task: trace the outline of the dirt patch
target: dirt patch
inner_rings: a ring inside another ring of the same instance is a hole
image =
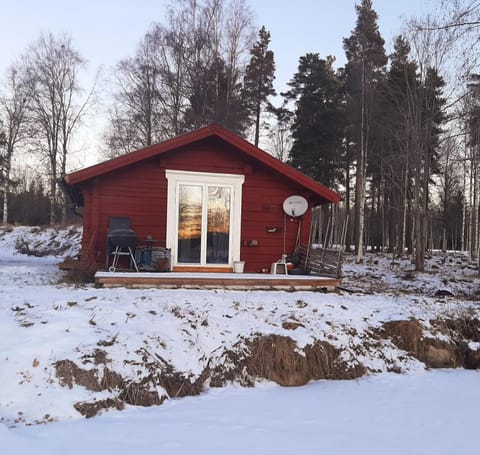
[[[74,404],[74,408],[84,417],[89,418],[96,416],[100,411],[113,408],[120,410],[124,410],[124,404],[121,400],[114,398],[109,398],[97,401],[89,402],[79,402]]]
[[[118,374],[105,366],[102,373],[96,367],[89,370],[81,368],[69,359],[55,362],[56,373],[61,385],[71,388],[76,384],[94,392],[119,390],[117,397],[96,401],[75,403],[75,409],[86,417],[91,417],[97,414],[102,410],[111,408],[122,409],[125,403],[140,406],[161,405],[166,399],[200,394],[203,389],[203,385],[209,373],[208,368],[194,381],[177,371],[170,365],[160,366],[151,362],[143,365],[151,372],[137,381],[128,383]],[[106,360],[106,356],[100,350],[96,350],[92,355],[84,356],[90,364],[92,358],[97,365]],[[156,389],[159,385],[166,391],[165,395],[160,396]]]
[[[63,228],[59,228],[50,230],[50,237],[46,240],[35,240],[35,235],[45,230],[34,226],[26,236],[19,237],[16,241],[15,247],[16,251],[22,254],[39,257],[50,255],[61,256],[73,246],[78,245],[81,240],[81,232],[76,228],[70,229],[67,235],[68,239],[59,240],[59,235]]]
[[[74,384],[82,386],[91,391],[99,391],[103,390],[98,378],[98,370],[94,369],[88,370],[83,369],[77,366],[73,361],[67,359],[59,361],[54,364],[56,371],[56,375],[59,379],[62,386],[67,386],[71,389]]]
[[[99,384],[102,390],[119,390],[125,387],[125,382],[121,376],[117,373],[107,368],[104,368],[102,378]]]
[[[103,372],[100,376],[99,370],[95,368],[89,370],[80,368],[72,361],[67,359],[55,362],[56,375],[59,379],[61,385],[72,388],[74,384],[82,386],[89,390],[96,392],[106,390],[122,389],[124,386],[124,381],[119,374],[105,367],[104,366]]]
[[[287,330],[295,330],[300,327],[305,327],[302,323],[294,321],[284,321],[282,324],[282,328],[286,329]]]

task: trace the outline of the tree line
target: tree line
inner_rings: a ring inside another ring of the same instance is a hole
[[[164,22],[152,24],[136,47],[136,52],[117,63],[112,84],[114,93],[102,147],[104,157],[114,157],[211,123],[218,123],[270,151],[275,156],[342,194],[342,202],[337,209],[337,219],[347,220],[346,247],[355,249],[360,262],[366,247],[401,255],[411,253],[417,270],[423,270],[425,255],[432,248],[468,250],[476,258],[480,247],[479,217],[480,76],[476,74],[475,35],[479,8],[467,2],[441,2],[441,13],[409,21],[388,55],[378,27],[378,17],[371,0],[362,0],[356,7],[357,20],[349,36],[344,38],[345,66],[337,66],[335,57],[312,52],[302,56],[285,92],[274,97],[275,60],[268,29],[254,25],[253,14],[245,0],[183,0],[169,6]],[[72,139],[92,103],[96,87],[86,93],[81,90],[79,79],[86,62],[67,36],[46,35],[31,45],[7,73],[0,98],[1,164],[3,222],[39,222],[23,217],[19,195],[41,197],[49,217],[40,222],[56,223],[68,215],[56,182],[65,173]],[[29,183],[22,174],[12,175],[12,160],[19,153],[26,162],[31,155],[45,170]],[[451,60],[454,51],[458,61]]]

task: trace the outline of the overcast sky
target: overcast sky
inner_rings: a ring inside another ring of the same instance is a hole
[[[152,22],[163,22],[166,0],[3,0],[0,12],[0,75],[4,74],[5,69],[18,57],[29,44],[37,39],[42,32],[65,33],[71,35],[75,47],[88,62],[91,78],[100,65],[110,68],[122,58],[132,55],[137,44]],[[336,56],[338,65],[343,65],[345,59],[342,43],[343,38],[348,36],[354,27],[356,19],[355,6],[361,0],[249,0],[255,15],[255,21],[259,27],[264,24],[271,33],[271,48],[274,52],[277,69],[276,76],[277,91],[285,90],[286,84],[296,71],[299,57],[308,52],[318,52],[323,57],[330,55]],[[380,30],[390,50],[393,37],[399,33],[403,18],[421,14],[427,7],[438,4],[440,0],[373,0],[373,5],[379,16]]]

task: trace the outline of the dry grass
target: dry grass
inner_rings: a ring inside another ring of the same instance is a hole
[[[390,338],[397,347],[408,352],[412,356],[425,363],[428,368],[455,368],[464,365],[464,356],[459,352],[458,347],[454,340],[450,342],[434,338],[424,336],[423,328],[419,321],[413,319],[406,321],[391,321],[384,324],[382,330],[382,337]]]
[[[248,371],[254,376],[271,380],[283,386],[294,386],[303,385],[311,380],[326,379],[350,379],[358,377],[365,373],[365,369],[359,364],[352,366],[348,365],[339,359],[340,351],[326,342],[317,342],[313,345],[308,345],[300,353],[296,344],[291,338],[277,335],[260,336],[247,343],[251,354],[247,361]]]
[[[82,415],[87,418],[95,417],[100,411],[107,409],[114,408],[118,410],[124,410],[124,402],[118,399],[114,398],[107,398],[107,399],[91,402],[79,402],[74,404],[74,408]]]
[[[126,386],[121,392],[117,398],[121,400],[126,403],[133,405],[146,407],[156,405],[160,405],[164,402],[167,397],[163,396],[160,397],[156,391],[151,391],[146,388],[144,384],[136,383],[131,383]]]
[[[241,340],[232,349],[223,353],[222,360],[213,370],[208,365],[199,377],[188,376],[178,371],[160,356],[141,349],[142,359],[141,363],[146,372],[134,382],[127,383],[119,374],[106,368],[107,358],[105,351],[97,349],[88,357],[89,363],[96,365],[103,364],[103,369],[93,368],[89,370],[83,369],[70,360],[62,360],[55,364],[56,372],[61,384],[71,388],[76,384],[93,391],[119,391],[116,397],[98,401],[77,403],[75,407],[81,414],[90,417],[105,409],[111,408],[122,409],[125,403],[143,406],[160,405],[167,399],[201,394],[205,381],[209,381],[211,387],[223,386],[228,382],[235,382],[245,386],[253,386],[258,379],[267,379],[284,386],[301,386],[312,380],[327,379],[354,379],[366,373],[366,369],[359,363],[354,361],[346,362],[342,360],[342,351],[325,341],[317,341],[300,349],[292,338],[287,336],[259,334],[248,340]],[[480,340],[480,321],[476,318],[468,316],[459,320],[441,319],[430,321],[430,334],[425,331],[420,321],[413,319],[386,322],[379,330],[372,332],[365,341],[366,345],[374,339],[377,343],[388,338],[396,346],[432,368],[459,367],[480,369],[480,352],[470,349],[468,342]],[[157,389],[160,385],[165,391],[165,395],[159,395]],[[435,333],[442,333],[442,339],[433,338]]]

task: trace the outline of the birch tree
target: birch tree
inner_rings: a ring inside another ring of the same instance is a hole
[[[115,156],[215,122],[239,133],[243,133],[248,123],[248,113],[241,97],[241,84],[245,70],[248,52],[253,40],[252,14],[244,0],[181,0],[168,5],[166,22],[153,24],[138,45],[134,56],[123,59],[116,67],[116,87],[114,97],[115,104],[110,113],[110,124],[106,133],[107,157]]]
[[[3,213],[2,218],[2,223],[7,225],[9,216],[9,198],[12,183],[11,178],[12,159],[18,147],[26,138],[26,115],[29,103],[29,93],[21,72],[16,65],[12,65],[7,71],[6,81],[3,93],[0,96],[0,119],[3,126],[3,136],[2,140],[4,148],[1,164],[2,176]]]
[[[412,57],[417,64],[417,81],[416,86],[409,89],[407,94],[408,104],[408,111],[405,121],[411,135],[411,168],[413,183],[412,191],[413,225],[412,236],[415,248],[414,255],[415,269],[423,272],[425,264],[425,255],[428,246],[427,242],[429,221],[429,192],[432,174],[436,172],[435,167],[442,124],[445,122],[445,100],[443,96],[443,90],[445,83],[440,73],[446,63],[449,52],[454,43],[455,37],[449,30],[437,29],[432,25],[437,22],[430,14],[420,20],[412,20],[409,24],[410,29],[408,36],[412,52]]]
[[[50,213],[50,224],[56,224],[60,212],[64,218],[66,214],[66,206],[61,207],[61,196],[57,186],[57,180],[66,173],[67,160],[69,155],[72,138],[87,108],[91,93],[81,102],[77,102],[81,91],[79,83],[80,72],[85,68],[86,62],[73,46],[71,38],[66,35],[58,36],[49,33],[42,36],[28,48],[23,57],[23,63],[27,87],[31,97],[29,108],[30,125],[33,139],[31,147],[38,152],[47,164],[49,183],[49,194],[51,202]]]

